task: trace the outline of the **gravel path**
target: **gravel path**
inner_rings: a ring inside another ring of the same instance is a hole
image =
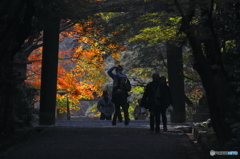
[[[149,131],[149,121],[131,121],[128,127],[121,123],[117,123],[117,126],[112,126],[110,121],[59,121],[53,126],[42,131],[25,142],[17,145],[12,148],[1,157],[1,159],[159,159],[157,158],[166,159],[202,159],[201,153],[199,153],[193,146],[186,134],[182,133],[179,129],[176,129],[176,125],[169,125],[169,131],[165,132],[161,131],[159,134],[151,133]],[[39,127],[36,123],[35,127]]]

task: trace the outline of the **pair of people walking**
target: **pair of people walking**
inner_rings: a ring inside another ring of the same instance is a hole
[[[163,77],[160,77],[158,73],[154,73],[152,76],[152,82],[151,82],[147,85],[142,98],[141,103],[141,107],[144,107],[149,110],[150,114],[150,131],[158,133],[160,132],[160,113],[162,117],[163,126],[163,130],[166,131],[167,131],[167,125],[166,110],[171,104],[172,106],[172,100],[170,90],[166,83],[166,79],[163,75]]]

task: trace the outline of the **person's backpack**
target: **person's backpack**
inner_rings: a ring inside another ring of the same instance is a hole
[[[128,78],[127,79],[125,85],[128,93],[129,92],[131,91],[131,87],[132,87],[130,82]]]

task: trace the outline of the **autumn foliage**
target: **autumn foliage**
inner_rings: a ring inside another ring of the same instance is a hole
[[[83,24],[78,23],[64,31],[60,35],[60,41],[70,37],[75,39],[75,40],[79,45],[76,47],[61,51],[59,53],[58,73],[57,86],[58,92],[63,92],[67,93],[63,95],[57,94],[57,106],[62,112],[66,110],[66,96],[71,104],[71,109],[80,109],[75,105],[79,104],[79,99],[92,99],[96,96],[100,96],[103,89],[103,85],[106,81],[107,76],[104,70],[105,65],[103,57],[105,53],[112,53],[113,57],[117,59],[119,58],[117,51],[125,49],[113,44],[107,44],[107,37],[100,32],[105,29],[102,28],[98,29],[92,27],[93,21],[89,21]],[[35,88],[40,89],[41,81],[41,70],[42,48],[38,48],[29,56],[29,60],[32,61],[32,64],[28,66],[28,78],[26,82],[34,86]]]

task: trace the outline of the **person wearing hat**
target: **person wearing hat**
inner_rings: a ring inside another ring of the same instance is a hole
[[[127,91],[130,91],[131,89],[131,85],[126,75],[122,73],[123,69],[124,68],[120,65],[116,65],[116,66],[111,67],[107,72],[109,76],[113,79],[113,88],[118,85],[118,80],[120,77],[124,77],[126,79],[127,85],[126,83],[127,89]],[[119,111],[118,120],[120,122],[122,122],[122,118],[121,111]],[[116,73],[114,75],[113,71],[114,69]],[[116,104],[115,102],[114,104]]]
[[[107,72],[109,76],[113,79],[113,87],[117,85],[118,79],[119,77],[123,77],[127,79],[127,76],[126,75],[122,73],[123,69],[124,68],[120,65],[116,65],[116,66],[111,67]],[[114,74],[113,72],[114,68],[116,73]]]
[[[126,86],[126,78],[122,77],[119,77],[118,81],[118,85],[114,86],[112,94],[112,100],[115,106],[115,112],[112,121],[112,125],[116,125],[116,120],[120,113],[120,107],[121,107],[124,113],[125,125],[127,126],[129,123],[130,122],[128,110],[128,103],[127,99],[128,95],[128,90]]]

